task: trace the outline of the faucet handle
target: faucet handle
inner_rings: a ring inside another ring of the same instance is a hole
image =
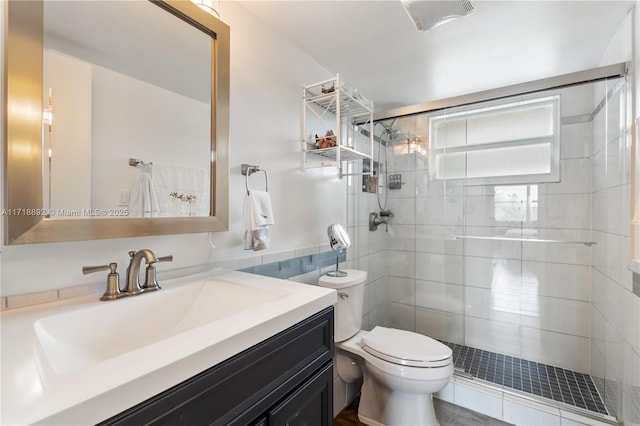
[[[84,275],[97,272],[108,270],[110,271],[107,277],[107,284],[105,292],[99,300],[114,300],[122,296],[119,285],[119,275],[117,272],[117,263],[113,262],[107,265],[93,266],[83,266],[82,271]]]
[[[173,260],[173,255],[166,255],[168,256],[158,257],[156,262],[153,263],[162,262],[172,262]]]
[[[155,262],[150,262],[146,268],[145,275],[145,281],[142,287],[145,291],[157,290],[161,289],[161,288],[157,281],[156,274],[156,270],[154,264],[160,262],[169,262],[173,261],[173,255],[167,255],[169,256],[158,257]]]

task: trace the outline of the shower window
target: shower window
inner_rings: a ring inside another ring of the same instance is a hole
[[[501,186],[494,186],[494,217],[497,224],[505,225],[518,224],[524,224],[533,225],[538,219],[538,185],[531,185]]]
[[[490,184],[545,182],[559,182],[559,96],[549,96],[542,98],[503,102],[485,107],[473,107],[458,111],[440,113],[429,118],[429,131],[431,172],[433,179],[465,179],[467,183],[483,185]]]

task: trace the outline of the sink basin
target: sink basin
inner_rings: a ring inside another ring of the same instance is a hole
[[[41,348],[52,367],[59,374],[67,374],[130,352],[205,325],[229,320],[242,313],[274,301],[282,297],[286,290],[256,288],[214,278],[208,278],[189,284],[108,302],[70,312],[48,316],[34,322],[35,333]]]

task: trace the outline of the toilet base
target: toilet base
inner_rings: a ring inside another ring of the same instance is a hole
[[[366,378],[363,382],[358,415],[359,420],[363,423],[372,426],[405,426],[409,425],[432,426],[440,426],[436,416],[432,398],[432,394],[411,394],[395,391],[391,391],[383,387],[373,384],[371,378]],[[382,400],[385,404],[379,404]]]

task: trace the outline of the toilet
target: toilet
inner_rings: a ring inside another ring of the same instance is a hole
[[[454,370],[452,351],[449,347],[429,337],[413,332],[377,326],[369,332],[361,330],[365,283],[367,276],[366,271],[346,270],[346,276],[321,276],[319,286],[337,289],[338,298],[335,307],[334,333],[336,345],[336,365],[339,376],[346,382],[351,383],[362,378],[361,396],[358,411],[358,418],[362,423],[375,426],[404,426],[439,425],[435,415],[432,394],[441,390],[448,384]]]

